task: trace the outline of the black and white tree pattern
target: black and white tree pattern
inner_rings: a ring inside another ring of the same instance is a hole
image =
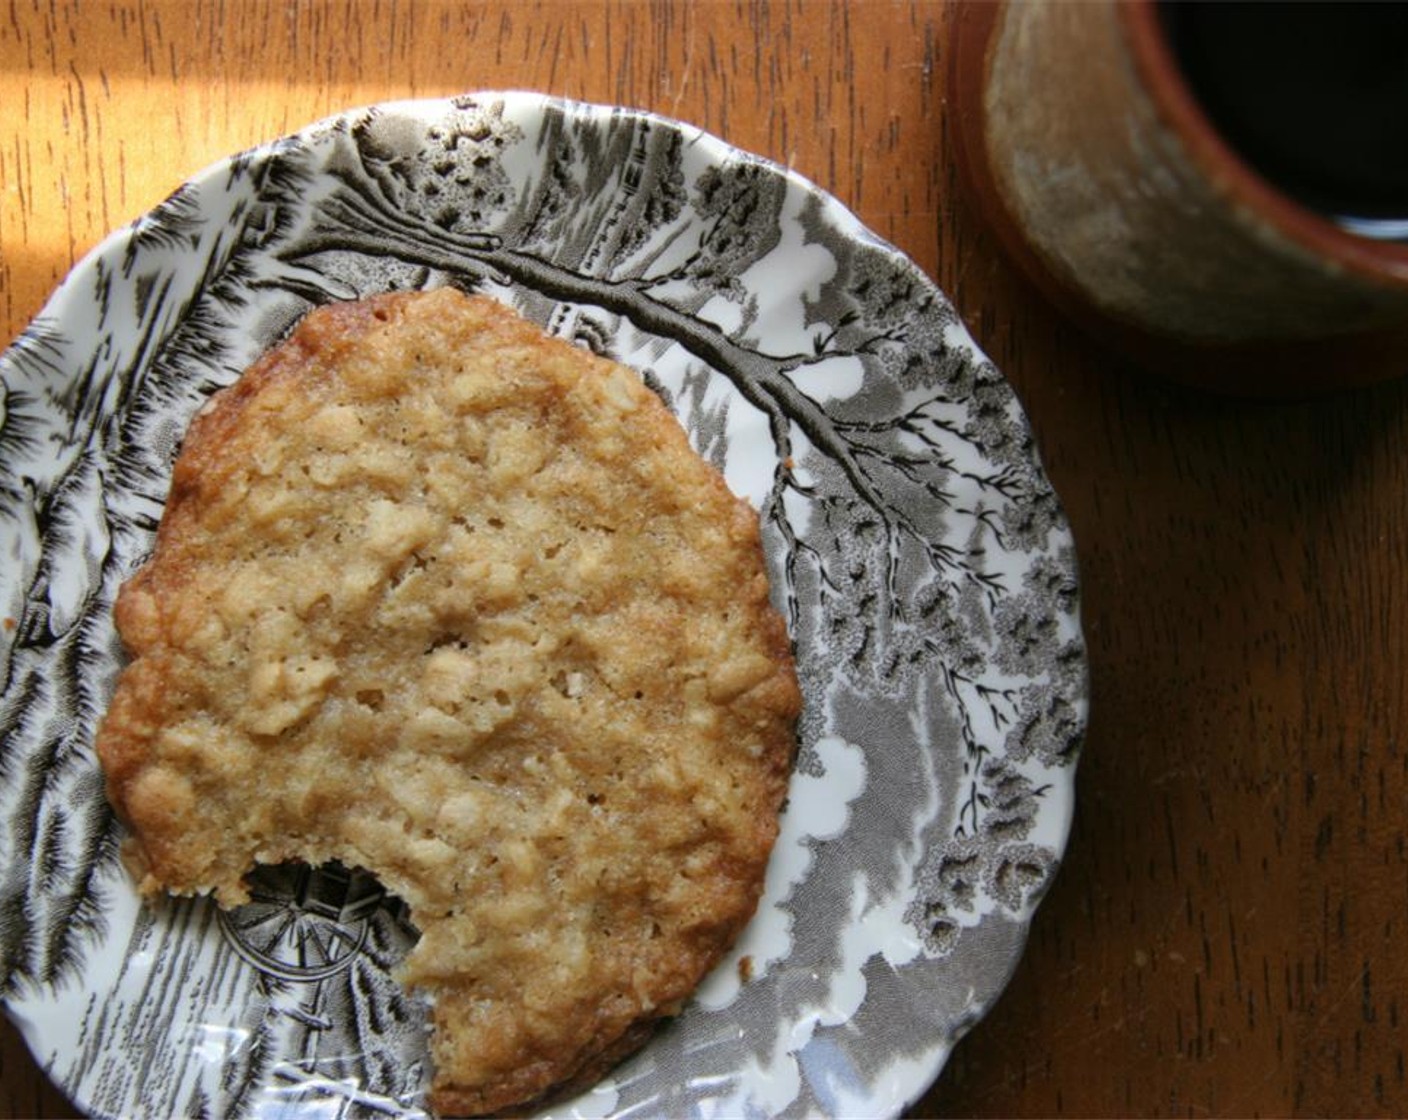
[[[194,410],[314,305],[390,289],[451,284],[496,295],[552,331],[633,365],[682,419],[695,444],[760,509],[776,600],[790,623],[806,700],[796,781],[836,795],[845,821],[825,836],[794,820],[794,875],[769,893],[775,962],[720,1009],[694,1008],[619,1077],[617,1106],[649,1101],[686,1112],[704,1091],[681,1087],[782,1061],[808,1071],[838,1002],[870,1017],[885,985],[871,974],[878,960],[918,984],[934,969],[963,967],[981,1001],[997,994],[1012,954],[993,963],[984,942],[1023,926],[1057,866],[1086,707],[1070,534],[1010,387],[973,347],[949,303],[912,264],[859,227],[836,203],[782,170],[666,120],[515,95],[363,111],[246,155],[189,185],[78,270],[47,311],[0,360],[0,611],[0,992],[17,1004],[74,983],[106,937],[126,885],[116,859],[118,836],[90,748],[119,658],[109,610],[117,588],[148,552],[181,434]],[[845,1075],[861,1085],[880,1076],[887,1055],[940,1051],[972,1014],[939,1001],[919,1043],[912,1011],[896,1015],[872,1051],[847,1054]],[[777,1052],[777,1023],[813,1022],[813,1055]],[[909,951],[857,940],[862,918],[884,912]],[[824,1108],[815,1077],[801,1076],[783,1111]],[[248,1099],[216,1101],[202,1088],[204,1108],[238,1114]],[[838,788],[838,759],[857,758],[852,785]]]

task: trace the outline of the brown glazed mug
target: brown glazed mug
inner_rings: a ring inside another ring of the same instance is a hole
[[[1404,159],[1408,152],[1408,53],[1379,34],[1359,42],[1330,7],[1269,5],[1176,4],[1163,0],[1017,0],[960,4],[955,21],[949,93],[961,174],[1006,251],[1052,301],[1093,333],[1141,364],[1178,380],[1241,395],[1297,394],[1365,384],[1408,372],[1408,187],[1404,187]],[[1218,10],[1247,26],[1197,28],[1220,66],[1249,42],[1286,56],[1283,90],[1260,78],[1255,60],[1230,73],[1234,105],[1213,123],[1219,88],[1194,72],[1199,60],[1181,20],[1219,17]],[[1321,74],[1333,96],[1355,94],[1393,119],[1377,122],[1401,143],[1376,153],[1380,136],[1325,92],[1303,85],[1306,73]],[[1355,54],[1389,51],[1387,78],[1401,92],[1391,103],[1369,81],[1372,65]],[[1321,182],[1315,176],[1355,173],[1353,142],[1368,148],[1369,184]],[[1239,83],[1272,140],[1248,134],[1234,104]],[[1270,15],[1303,21],[1272,25],[1279,41],[1270,43],[1253,22]],[[1292,54],[1310,51],[1312,70]],[[1320,33],[1306,19],[1320,19],[1330,31]]]

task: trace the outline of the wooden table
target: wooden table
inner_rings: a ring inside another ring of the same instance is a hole
[[[1243,404],[1169,387],[1099,350],[1050,311],[1007,265],[956,187],[943,86],[951,14],[940,2],[452,2],[448,0],[10,0],[0,15],[0,297],[7,339],[20,330],[82,253],[211,161],[344,108],[383,99],[518,87],[648,108],[686,119],[800,171],[834,193],[938,280],[1022,397],[1079,541],[1094,707],[1079,778],[1079,810],[1066,861],[1007,994],[958,1052],[914,1115],[1071,1116],[1397,1114],[1408,1112],[1403,1019],[1408,1016],[1408,853],[1403,826],[1408,785],[1408,595],[1408,382],[1309,402]],[[72,1116],[7,1025],[0,1040],[0,1116]]]

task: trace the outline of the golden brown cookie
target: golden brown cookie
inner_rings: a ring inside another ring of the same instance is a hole
[[[227,906],[247,898],[242,878],[256,863],[335,861],[368,869],[408,904],[421,936],[400,975],[432,998],[433,1107],[446,1114],[491,1113],[595,1080],[675,1012],[755,910],[788,776],[800,699],[784,624],[769,604],[756,515],[690,447],[678,422],[632,371],[550,337],[494,301],[441,291],[380,296],[318,310],[195,418],[177,463],[153,558],[120,592],[116,621],[129,654],[97,746],[146,891],[213,892]]]

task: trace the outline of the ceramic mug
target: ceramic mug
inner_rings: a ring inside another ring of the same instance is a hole
[[[1098,336],[1144,364],[1178,379],[1241,394],[1299,393],[1366,383],[1408,372],[1408,134],[1408,86],[1395,101],[1375,94],[1372,82],[1408,80],[1408,8],[1383,4],[1385,27],[1405,30],[1397,39],[1346,23],[1334,5],[1180,5],[1161,0],[1026,1],[963,4],[957,12],[949,79],[958,160],[975,199],[1009,253],[1050,298]],[[1339,99],[1359,97],[1383,119],[1349,120]],[[1267,54],[1283,63],[1284,87],[1264,76]],[[1326,79],[1324,90],[1303,85],[1314,74]],[[1399,144],[1374,150],[1384,135],[1398,136]],[[1270,18],[1274,42],[1256,30]],[[1385,78],[1369,72],[1386,61]],[[1243,26],[1215,23],[1228,16]]]

